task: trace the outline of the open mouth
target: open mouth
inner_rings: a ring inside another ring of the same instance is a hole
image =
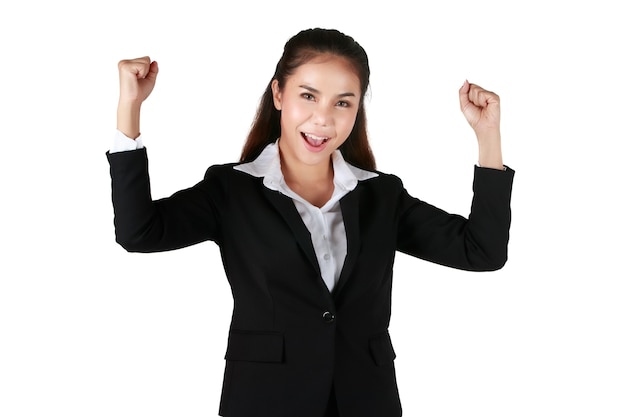
[[[304,139],[310,146],[315,147],[320,147],[330,139],[329,137],[322,137],[302,132],[301,134]]]

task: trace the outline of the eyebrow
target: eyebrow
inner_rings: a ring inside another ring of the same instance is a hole
[[[321,92],[320,91],[312,87],[302,84],[304,85],[300,85],[299,87],[307,90],[313,93],[319,94]],[[344,93],[338,94],[337,97],[356,97],[356,95],[354,93],[350,92],[346,92]]]

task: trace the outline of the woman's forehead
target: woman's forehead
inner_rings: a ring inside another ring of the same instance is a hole
[[[287,80],[288,84],[295,84],[299,85],[303,83],[311,87],[320,88],[325,87],[328,89],[342,89],[354,93],[358,95],[360,91],[360,79],[351,62],[347,59],[336,55],[326,54],[314,58],[296,68],[292,75]]]

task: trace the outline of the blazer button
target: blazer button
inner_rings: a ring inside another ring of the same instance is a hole
[[[325,311],[322,316],[323,320],[327,323],[332,323],[335,319],[335,317],[331,312]]]

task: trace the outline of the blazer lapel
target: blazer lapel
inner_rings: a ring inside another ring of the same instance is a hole
[[[361,243],[360,239],[359,210],[359,201],[360,189],[357,184],[357,187],[340,200],[343,220],[346,233],[347,243],[347,253],[339,279],[333,292],[333,296],[336,297],[345,285],[351,274],[360,252]]]
[[[292,199],[282,194],[277,191],[271,190],[263,186],[263,191],[268,199],[282,216],[290,228],[297,242],[316,271],[320,277],[321,273],[317,260],[311,239],[310,233],[305,225],[292,200]]]

